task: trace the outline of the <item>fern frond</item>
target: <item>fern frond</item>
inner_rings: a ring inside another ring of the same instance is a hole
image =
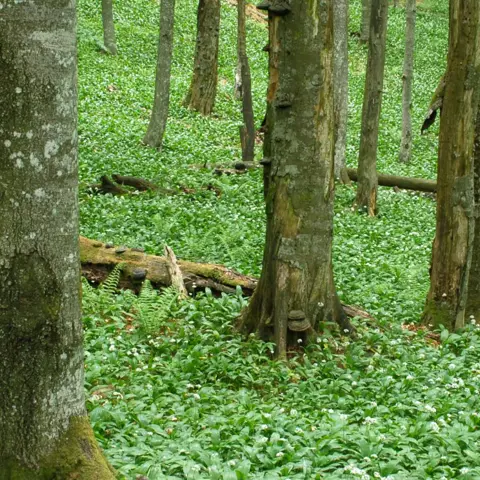
[[[120,277],[125,265],[124,263],[119,263],[113,269],[108,276],[100,286],[99,289],[108,295],[112,296],[116,293],[117,289],[120,279]]]

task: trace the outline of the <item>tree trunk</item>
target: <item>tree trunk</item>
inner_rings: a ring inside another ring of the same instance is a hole
[[[114,23],[113,14],[113,9],[112,0],[102,0],[102,18],[104,34],[104,46],[107,51],[112,55],[117,55],[117,50],[116,39]]]
[[[82,323],[81,319],[78,236],[78,197],[76,107],[76,18],[74,1],[61,2],[45,1],[41,9],[37,2],[10,2],[0,15],[0,135],[0,176],[1,182],[0,207],[0,354],[0,479],[113,479],[114,475],[97,445],[85,409],[83,369]]]
[[[480,107],[478,110],[476,123],[474,165],[474,192],[475,214],[475,234],[473,246],[472,258],[468,289],[468,295],[466,312],[468,318],[473,317],[480,324]]]
[[[184,101],[185,106],[197,111],[203,115],[210,115],[213,111],[216,95],[217,88],[218,52],[220,21],[220,0],[199,0],[197,16],[197,36],[193,72],[192,81],[188,92]]]
[[[334,98],[335,120],[335,155],[334,159],[335,169],[335,178],[348,182],[348,175],[345,174],[346,162],[347,125],[348,115],[348,0],[336,0],[334,4]]]
[[[174,17],[175,0],[161,0],[160,7],[160,27],[156,73],[154,101],[151,118],[143,143],[160,150],[162,146],[163,138],[166,126],[169,108],[171,67],[173,51]]]
[[[378,186],[376,170],[376,164],[379,122],[381,109],[385,59],[387,23],[388,11],[388,0],[372,0],[369,46],[365,88],[362,115],[362,120],[358,169],[358,185],[356,199],[356,205],[358,209],[366,210],[371,217],[377,213],[377,190]]]
[[[240,133],[242,152],[242,159],[245,163],[254,161],[255,131],[250,70],[246,48],[246,13],[245,0],[237,0],[238,23],[237,42],[238,72],[240,76],[240,91],[242,102],[242,111],[244,124],[240,127]]]
[[[372,0],[362,0],[362,12],[361,21],[360,38],[360,42],[365,44],[368,42],[370,34],[370,26],[371,16],[372,4]]]
[[[344,328],[350,327],[336,293],[333,280],[332,257],[334,178],[334,151],[333,70],[333,0],[312,3],[304,2],[273,5],[269,10],[269,85],[267,97],[267,130],[264,147],[264,172],[267,218],[267,229],[262,274],[252,299],[239,321],[241,329],[246,333],[257,331],[262,338],[275,340],[278,358],[286,358],[287,346],[311,339],[324,321],[337,322]]]
[[[436,233],[433,246],[430,289],[427,298],[424,314],[424,324],[436,326],[443,325],[449,329],[461,328],[465,322],[465,314],[475,221],[474,214],[473,185],[473,157],[475,124],[477,109],[478,82],[480,65],[480,45],[479,22],[480,6],[478,0],[452,0],[450,4],[450,28],[445,93],[440,128],[439,155],[438,163],[437,216]],[[471,292],[478,296],[478,292]]]
[[[403,69],[403,88],[402,111],[402,136],[399,155],[399,161],[405,163],[409,162],[411,156],[412,138],[412,122],[411,118],[412,104],[412,88],[413,78],[414,56],[415,34],[416,10],[416,0],[406,0],[406,30],[405,53]]]

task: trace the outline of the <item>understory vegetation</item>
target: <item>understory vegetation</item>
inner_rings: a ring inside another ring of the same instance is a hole
[[[298,348],[285,364],[271,360],[272,345],[238,336],[232,326],[246,300],[240,294],[216,298],[208,293],[180,302],[170,289],[158,295],[147,285],[141,295],[116,291],[115,275],[98,291],[85,284],[83,297],[86,334],[86,387],[93,428],[112,465],[128,480],[144,474],[149,479],[318,479],[380,478],[403,479],[480,478],[479,418],[480,332],[473,324],[459,333],[430,333],[414,325],[419,320],[428,287],[428,271],[435,224],[435,201],[431,196],[379,188],[379,217],[369,218],[351,211],[356,187],[338,186],[336,194],[334,256],[336,283],[343,303],[359,305],[376,319],[355,321],[356,339],[326,327],[317,344]],[[222,264],[252,276],[260,273],[265,227],[261,169],[253,169],[242,175],[215,176],[213,165],[229,167],[241,158],[238,128],[241,122],[240,106],[233,93],[236,58],[236,14],[234,6],[222,3],[218,96],[214,116],[207,119],[181,106],[190,82],[195,41],[196,1],[177,1],[170,115],[162,152],[142,146],[153,97],[159,10],[157,1],[124,0],[114,5],[119,55],[115,58],[99,53],[98,42],[102,35],[100,5],[92,0],[79,0],[79,103],[81,234],[91,238],[145,249],[160,255],[166,242],[181,259]],[[423,136],[419,135],[422,120],[447,60],[448,0],[418,2],[413,118],[415,137],[411,163],[397,162],[401,130],[401,93],[404,44],[404,8],[390,9],[383,107],[380,126],[378,170],[383,173],[435,179],[439,125]],[[360,22],[360,1],[350,1],[350,79],[348,165],[356,167],[367,48],[358,43],[354,33]],[[267,43],[267,25],[248,21],[248,45],[257,127],[264,116],[268,58],[261,48]],[[88,186],[113,173],[142,177],[181,194],[169,195],[156,192],[117,197],[90,194]]]

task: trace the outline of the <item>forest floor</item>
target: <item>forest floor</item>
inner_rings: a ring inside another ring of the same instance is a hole
[[[356,187],[337,187],[334,256],[336,283],[343,302],[360,306],[375,316],[375,322],[356,321],[360,337],[354,341],[326,330],[318,344],[293,353],[288,363],[270,361],[271,345],[235,335],[231,325],[246,301],[238,294],[215,299],[209,294],[178,303],[170,290],[158,296],[147,289],[139,298],[128,292],[115,292],[115,277],[101,290],[84,287],[84,312],[86,331],[86,386],[90,413],[98,440],[123,479],[144,475],[151,479],[320,479],[379,478],[402,479],[480,478],[479,423],[480,336],[473,324],[459,334],[429,333],[417,327],[428,286],[428,270],[434,230],[435,203],[431,196],[379,189],[380,216],[372,218],[356,215],[351,209]],[[180,105],[189,85],[195,39],[196,1],[177,2],[171,112],[162,152],[141,146],[152,103],[158,32],[158,2],[127,0],[115,4],[119,55],[113,58],[98,52],[97,43],[102,37],[99,5],[95,0],[79,0],[79,103],[81,234],[91,238],[145,249],[160,255],[166,242],[183,259],[223,264],[246,274],[260,275],[265,227],[261,172],[255,169],[241,176],[215,176],[210,165],[230,166],[241,157],[239,140],[240,106],[233,96],[236,47],[236,9],[226,2],[222,11],[217,105],[212,118],[203,118]],[[401,81],[404,35],[404,9],[391,9],[378,165],[379,172],[435,179],[438,124],[425,136],[418,135],[430,98],[445,68],[448,24],[447,0],[420,4],[418,10],[413,112],[415,133],[412,161],[407,165],[397,162],[401,128]],[[353,168],[357,160],[366,53],[352,35],[350,43],[350,81],[348,162]],[[167,188],[192,188],[194,193],[171,196],[153,192],[121,197],[91,195],[87,187],[103,175],[115,174],[140,176]],[[267,76],[266,27],[258,22],[248,22],[248,43],[257,124],[263,119]],[[358,30],[360,1],[351,1],[351,32]],[[218,190],[201,189],[210,184]]]

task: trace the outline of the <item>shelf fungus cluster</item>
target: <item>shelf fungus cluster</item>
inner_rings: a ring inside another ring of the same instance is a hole
[[[291,0],[263,0],[257,5],[257,9],[267,11],[275,15],[284,15],[288,14],[291,10]]]
[[[304,312],[300,310],[291,310],[288,315],[288,330],[295,332],[304,332],[310,329],[311,325],[310,321],[306,317]]]

